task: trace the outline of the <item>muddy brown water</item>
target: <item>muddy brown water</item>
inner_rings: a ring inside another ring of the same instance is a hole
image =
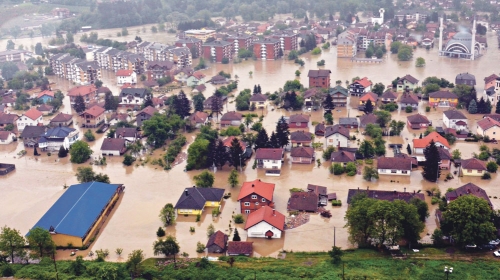
[[[277,184],[274,196],[277,210],[285,213],[290,188],[304,188],[309,184],[325,185],[329,192],[336,192],[343,205],[339,207],[326,206],[333,214],[332,218],[326,219],[315,214],[311,215],[310,222],[295,229],[287,230],[280,240],[253,239],[256,256],[276,256],[280,250],[307,251],[325,251],[330,249],[334,241],[334,227],[336,245],[345,248],[350,247],[344,216],[347,209],[346,199],[348,188],[367,188],[385,190],[425,191],[437,187],[444,193],[450,187],[456,188],[468,182],[472,182],[484,188],[492,198],[492,202],[497,209],[500,205],[499,200],[492,197],[500,197],[500,190],[495,187],[500,182],[496,173],[490,181],[465,177],[444,182],[444,174],[438,184],[426,182],[422,179],[421,170],[414,170],[409,177],[382,176],[377,182],[365,182],[360,175],[352,177],[331,175],[328,171],[328,163],[323,163],[319,168],[315,165],[291,165],[288,153],[280,177],[266,177],[264,171],[251,169],[252,159],[239,177],[240,182],[258,179]],[[152,165],[124,167],[119,157],[108,157],[107,166],[95,166],[94,171],[107,173],[113,183],[123,183],[127,186],[124,195],[90,250],[109,249],[111,253],[108,259],[122,261],[133,249],[143,249],[147,257],[153,257],[152,244],[156,239],[156,230],[161,224],[157,214],[166,203],[175,203],[184,188],[194,185],[193,177],[202,171],[184,172],[185,161],[167,172],[160,167]],[[332,80],[349,80],[354,76],[368,76],[372,81],[387,84],[397,76],[410,74],[421,80],[425,77],[435,75],[453,81],[456,74],[463,72],[476,74],[478,94],[482,92],[482,78],[495,72],[500,59],[495,38],[489,33],[490,48],[484,56],[475,61],[456,60],[436,56],[436,50],[416,50],[415,57],[423,56],[427,62],[427,67],[415,68],[413,62],[400,62],[390,54],[382,64],[353,63],[348,60],[335,58],[335,47],[317,56],[304,55],[305,67],[299,67],[288,60],[266,61],[245,61],[239,64],[213,65],[203,71],[209,78],[222,70],[238,76],[239,89],[252,88],[254,84],[260,84],[264,92],[278,90],[288,80],[295,78],[294,72],[299,68],[302,73],[299,80],[307,87],[307,70],[316,68],[316,61],[326,59],[326,68],[332,70]],[[19,158],[16,153],[23,149],[21,142],[0,146],[0,162],[16,163],[16,171],[0,179],[0,195],[2,199],[2,210],[0,214],[0,224],[16,228],[25,234],[64,192],[63,186],[77,183],[74,174],[79,165],[69,163],[68,158],[58,159],[56,155],[49,156],[45,153],[39,157],[33,157],[33,150],[29,149],[27,155]],[[167,233],[175,235],[180,244],[180,251],[196,257],[196,242],[207,242],[206,229],[211,223],[217,229],[228,233],[231,216],[240,210],[236,198],[240,187],[231,188],[227,182],[230,168],[226,166],[215,174],[215,187],[224,188],[233,195],[224,202],[221,216],[213,220],[210,209],[202,216],[201,222],[196,222],[194,217],[179,217],[176,224],[167,228]],[[282,115],[288,116],[292,113],[269,108],[255,113],[265,115],[264,126],[269,132],[274,129],[277,121]],[[387,143],[403,144],[403,148],[422,132],[405,129],[400,137],[385,137]],[[361,115],[356,109],[357,98],[350,98],[348,107],[334,111],[334,122],[340,117]],[[479,151],[478,143],[458,142],[451,148],[460,150],[464,159]],[[425,113],[426,103],[421,103],[419,112],[427,115],[436,127],[442,125],[442,108]],[[435,207],[431,205],[431,216],[427,219],[426,228],[422,236],[432,232],[436,226],[434,215]],[[113,73],[103,72],[103,82],[118,94]],[[70,82],[57,78],[52,79],[63,92],[73,86]],[[97,140],[89,144],[96,155],[105,135],[97,135]],[[393,119],[406,121],[407,114],[403,110],[392,113]],[[310,112],[311,121],[322,121],[322,112]],[[242,240],[248,239],[242,225],[237,225]],[[165,34],[146,40],[165,42]],[[470,126],[474,132],[474,124],[481,116],[468,116],[472,119]],[[224,110],[234,110],[234,103],[231,98]],[[208,96],[216,89],[209,84],[204,95]],[[121,259],[113,252],[117,248],[124,248]],[[69,251],[58,252],[59,258],[69,258]],[[62,111],[69,112],[69,101],[66,97]],[[361,140],[365,136],[353,129],[351,133]],[[193,142],[194,134],[188,134],[188,143]],[[160,148],[153,155],[158,156],[164,153]],[[190,227],[195,227],[194,234],[189,231]],[[351,145],[356,146],[358,141],[352,141]],[[321,152],[316,152],[316,157],[321,157]],[[392,151],[388,149],[387,154],[392,156]],[[315,141],[324,141],[320,136]],[[426,196],[426,201],[430,204],[430,198]],[[499,145],[487,144],[492,148]]]

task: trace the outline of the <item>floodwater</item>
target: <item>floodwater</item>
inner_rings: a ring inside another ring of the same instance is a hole
[[[426,182],[422,179],[421,170],[414,170],[409,177],[382,176],[377,182],[365,182],[360,175],[352,177],[331,175],[328,171],[328,163],[323,162],[319,168],[315,165],[291,165],[287,154],[281,177],[266,177],[264,171],[251,169],[253,158],[239,176],[240,183],[258,178],[276,184],[274,196],[277,210],[285,214],[290,188],[304,188],[309,184],[326,185],[329,193],[334,191],[343,203],[341,207],[325,207],[334,214],[329,220],[315,214],[311,215],[310,222],[295,229],[287,230],[280,240],[252,239],[256,256],[276,256],[280,250],[307,251],[325,251],[330,249],[334,242],[334,231],[336,245],[345,248],[350,247],[344,218],[347,207],[346,201],[348,189],[353,188],[407,191],[423,191],[438,187],[443,194],[450,187],[456,188],[470,181],[482,187],[493,197],[500,197],[500,189],[493,187],[499,184],[498,174],[493,174],[490,181],[465,177],[444,182],[444,174],[438,184]],[[152,245],[156,238],[156,231],[161,224],[157,214],[166,203],[175,204],[183,189],[193,185],[193,177],[202,171],[184,172],[185,161],[168,171],[150,164],[126,167],[121,163],[122,159],[108,157],[107,166],[94,166],[94,171],[107,173],[113,183],[123,183],[126,187],[125,193],[90,250],[109,249],[111,253],[108,259],[122,261],[133,249],[142,249],[148,258],[153,256]],[[490,48],[484,56],[475,61],[456,60],[437,56],[436,51],[416,50],[415,57],[423,56],[428,66],[416,69],[413,62],[399,62],[390,54],[382,64],[354,63],[345,59],[337,59],[333,48],[317,56],[305,55],[306,66],[300,67],[288,60],[268,61],[247,61],[238,64],[214,65],[203,71],[209,78],[222,70],[238,76],[239,88],[252,88],[254,84],[260,84],[264,92],[278,90],[288,80],[295,78],[294,72],[299,68],[302,73],[300,80],[307,87],[307,70],[316,68],[316,60],[325,59],[327,68],[332,71],[332,80],[349,80],[355,76],[367,76],[374,82],[390,83],[395,77],[410,74],[421,80],[426,77],[436,75],[453,81],[456,74],[467,71],[475,74],[479,85],[476,91],[482,92],[482,78],[495,72],[500,59],[495,38],[490,33],[489,38]],[[75,172],[79,165],[69,163],[68,158],[59,160],[56,155],[49,156],[45,154],[34,159],[31,148],[26,156],[18,158],[16,153],[23,149],[22,143],[0,146],[0,162],[16,163],[16,171],[0,179],[0,195],[2,199],[2,210],[0,214],[0,224],[16,228],[25,234],[63,193],[63,186],[77,183]],[[239,207],[236,198],[241,187],[231,188],[227,182],[230,168],[226,166],[216,173],[215,187],[224,188],[232,196],[224,202],[220,217],[213,219],[209,208],[198,223],[195,217],[179,217],[176,224],[167,228],[167,233],[175,235],[180,244],[180,251],[196,257],[196,242],[207,242],[207,228],[211,223],[217,229],[230,234],[230,225],[234,230],[235,224],[230,222],[231,216],[238,213]],[[273,110],[269,108],[255,113],[265,114],[264,127],[270,132],[280,117],[292,114],[282,110]],[[405,129],[400,137],[385,137],[388,143],[403,143],[403,148],[422,132]],[[356,108],[357,98],[349,98],[349,106],[334,112],[335,123],[340,117],[360,115]],[[459,142],[451,147],[460,150],[464,159],[479,151],[479,144]],[[427,115],[436,127],[442,125],[442,109],[437,109],[425,114],[425,103],[421,103],[419,112]],[[423,236],[436,228],[434,216],[435,207],[432,206]],[[104,75],[104,84],[118,94],[113,75],[109,73]],[[58,78],[53,78],[57,88],[64,91],[74,85]],[[97,135],[97,140],[90,144],[96,154],[105,135]],[[393,112],[393,119],[406,120],[407,113],[403,111]],[[322,112],[311,112],[311,121],[322,121]],[[248,239],[241,225],[236,225],[243,240]],[[124,249],[121,259],[113,253],[117,247]],[[64,259],[69,256],[69,251],[60,251],[57,256]],[[231,97],[225,110],[234,110],[234,103]],[[208,97],[215,89],[209,84],[204,95]],[[69,112],[69,102],[66,97],[62,111]],[[481,117],[474,114],[470,126],[474,132],[474,122]],[[351,134],[362,140],[364,136],[352,129]],[[164,41],[166,34],[157,34],[156,41]],[[500,207],[500,202],[492,197],[492,202],[496,208]],[[188,142],[192,143],[195,134],[188,134]],[[196,232],[190,233],[190,227],[194,227]],[[351,145],[355,146],[359,143],[352,140]],[[388,149],[387,156],[392,155],[392,151]],[[322,157],[319,150],[315,156]],[[164,153],[160,149],[155,155]],[[491,148],[498,145],[488,144]],[[425,199],[430,204],[430,197]],[[317,142],[324,139],[316,138]]]

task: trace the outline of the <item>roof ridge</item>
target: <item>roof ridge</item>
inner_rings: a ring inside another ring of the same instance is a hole
[[[89,187],[85,191],[73,205],[70,209],[66,214],[54,228],[54,231],[60,225],[69,214],[82,198],[85,195],[95,182],[96,181],[92,181],[92,182]]]

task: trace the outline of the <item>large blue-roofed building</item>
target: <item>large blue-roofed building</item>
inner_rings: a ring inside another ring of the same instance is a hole
[[[50,231],[53,240],[57,246],[68,246],[68,244],[77,247],[81,247],[88,243],[89,239],[95,235],[97,230],[110,213],[120,194],[124,191],[124,186],[120,184],[109,184],[98,182],[89,182],[70,186],[65,192],[32,228],[40,227]]]

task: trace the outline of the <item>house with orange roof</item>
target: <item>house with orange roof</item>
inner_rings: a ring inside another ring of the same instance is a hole
[[[80,114],[80,123],[81,127],[93,128],[97,127],[104,122],[106,118],[104,113],[105,109],[97,105],[95,105]]]
[[[363,94],[371,91],[372,82],[366,77],[363,78],[358,80],[355,80],[349,87],[349,92],[351,95],[352,96],[359,96],[363,95]]]
[[[189,120],[192,126],[199,128],[203,125],[205,125],[209,122],[208,115],[207,113],[199,111],[195,111],[189,118]]]
[[[132,70],[128,70],[122,69],[116,72],[117,83],[118,85],[127,84],[136,84],[137,82],[137,73]]]
[[[240,209],[242,214],[249,214],[265,206],[269,206],[274,207],[273,199],[275,184],[263,182],[259,179],[252,181],[244,182],[242,186],[239,194],[237,199],[240,204]]]
[[[43,125],[43,113],[33,107],[27,111],[20,117],[16,120],[17,127],[19,132],[23,131],[26,126],[36,126]]]
[[[447,140],[437,132],[433,131],[426,136],[421,139],[415,138],[417,139],[413,139],[413,144],[414,154],[419,155],[423,155],[424,153],[424,149],[433,141],[438,148],[440,147],[444,149],[449,150],[450,146]],[[425,158],[422,160],[417,156],[417,160],[419,161],[425,161]]]
[[[71,88],[68,92],[68,97],[69,95],[71,105],[74,105],[77,96],[82,96],[84,100],[84,102],[88,104],[89,103],[97,98],[97,89],[95,85],[91,84],[92,85],[84,85],[78,86]]]
[[[500,122],[490,117],[486,117],[477,122],[476,127],[476,133],[482,136],[487,136],[491,139],[496,139],[500,137]]]
[[[46,103],[52,101],[54,98],[54,92],[53,92],[49,90],[47,90],[40,92],[37,96],[37,100],[42,103]]]
[[[281,235],[284,230],[285,222],[285,217],[283,214],[268,206],[265,206],[248,215],[245,226],[245,230],[247,230],[248,237],[267,238],[269,239],[274,238],[281,238]]]
[[[367,103],[369,99],[374,107],[375,106],[378,100],[378,96],[375,93],[371,92],[367,92],[360,97],[359,102],[359,106],[365,106],[366,102]]]

